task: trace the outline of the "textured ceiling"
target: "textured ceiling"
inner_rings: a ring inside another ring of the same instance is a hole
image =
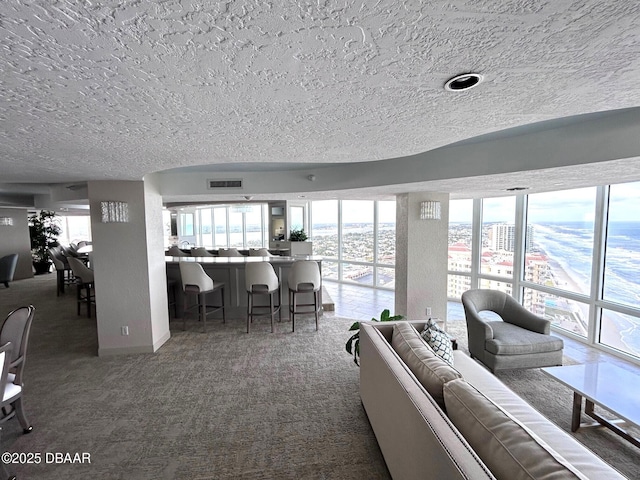
[[[549,119],[640,105],[640,7],[637,1],[501,0],[432,2],[364,1],[283,2],[267,1],[202,2],[197,0],[73,2],[48,0],[0,2],[0,183],[73,182],[101,179],[140,179],[147,173],[202,164],[236,164],[238,169],[251,169],[239,163],[339,163],[378,160],[411,155],[487,133]],[[448,77],[473,70],[486,76],[484,83],[466,93],[450,93],[441,88]]]

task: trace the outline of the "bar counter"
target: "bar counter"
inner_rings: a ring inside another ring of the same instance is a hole
[[[233,257],[178,257],[166,256],[165,258],[168,281],[175,280],[175,295],[177,307],[177,316],[181,317],[184,307],[180,272],[179,267],[179,262],[195,262],[201,264],[204,270],[213,280],[225,283],[225,302],[226,312],[233,315],[246,315],[247,299],[247,292],[245,286],[245,267],[246,263],[263,262],[268,262],[272,264],[277,275],[280,280],[280,299],[283,306],[283,318],[287,318],[288,292],[288,277],[290,268],[295,261],[304,260],[312,260],[317,262],[322,273],[322,257],[318,256],[298,255],[294,257],[288,256],[273,256],[269,257],[255,256]],[[295,303],[309,303],[313,301],[312,293],[298,295],[299,300]],[[322,305],[322,288],[319,301]],[[268,297],[264,295],[264,302],[268,301]]]

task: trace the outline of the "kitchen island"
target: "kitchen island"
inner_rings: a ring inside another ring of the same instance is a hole
[[[296,255],[298,256],[272,256],[268,257],[256,256],[230,257],[165,257],[168,282],[175,281],[175,295],[177,316],[180,317],[184,308],[181,280],[179,266],[180,262],[200,263],[204,270],[214,281],[224,282],[226,287],[224,291],[226,313],[232,315],[246,315],[247,301],[247,292],[245,286],[245,267],[247,263],[262,262],[268,262],[272,264],[277,275],[280,280],[280,298],[283,309],[283,318],[287,318],[288,300],[288,277],[290,268],[295,261],[306,260],[312,260],[317,262],[322,273],[322,257],[318,256]],[[295,303],[309,303],[313,301],[311,292],[304,294],[298,294],[299,300]],[[322,305],[322,288],[319,301]],[[266,295],[263,301],[267,301]]]

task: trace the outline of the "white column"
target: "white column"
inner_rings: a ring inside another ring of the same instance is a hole
[[[166,272],[164,253],[162,215],[162,200],[154,176],[142,181],[92,181],[88,186],[90,204],[93,247],[92,265],[94,269],[99,351],[100,356],[117,354],[148,353],[154,352],[167,341],[170,336],[167,303]],[[101,201],[126,202],[128,207],[128,223],[102,223]]]
[[[431,316],[446,320],[447,301],[448,235],[449,193],[419,192],[398,195],[396,199],[396,270],[395,303],[395,314],[402,314],[408,319],[427,319],[426,308],[431,307]],[[420,220],[421,202],[428,200],[440,201],[441,207],[441,220]]]

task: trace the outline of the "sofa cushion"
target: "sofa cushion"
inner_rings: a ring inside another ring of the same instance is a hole
[[[523,355],[535,353],[541,353],[554,352],[563,349],[563,340],[555,336],[542,334],[530,331],[509,323],[501,321],[489,322],[493,332],[493,339],[485,341],[485,346],[486,350],[495,355]]]
[[[457,378],[461,378],[460,374],[452,367],[434,353],[411,324],[404,322],[398,322],[394,326],[391,344],[398,355],[441,408],[445,408],[442,388],[444,383]]]
[[[443,394],[448,416],[474,450],[498,480],[539,479],[583,479],[587,478],[574,468],[562,457],[531,431],[465,381],[460,379],[446,383],[443,388]]]
[[[449,335],[436,324],[433,319],[429,319],[421,333],[422,337],[438,356],[439,356],[450,365],[454,365],[453,349]]]

